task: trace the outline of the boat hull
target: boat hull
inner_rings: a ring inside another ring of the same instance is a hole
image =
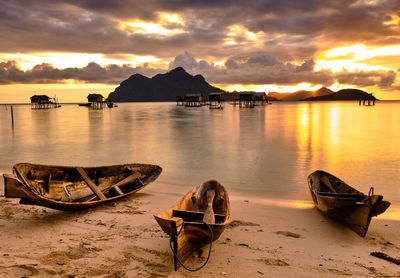
[[[104,191],[105,199],[98,199],[90,188],[80,176],[75,167],[33,164],[27,163],[20,163],[13,166],[13,174],[3,174],[5,190],[5,197],[10,198],[21,198],[20,203],[25,204],[38,205],[60,210],[71,211],[83,210],[103,204],[114,202],[127,197],[135,193],[153,181],[160,175],[162,168],[156,165],[142,164],[126,164],[96,167],[87,167],[81,168],[96,182],[99,191]],[[139,178],[118,187],[120,194],[114,194],[115,190],[112,186],[127,177],[133,171],[140,173]]]
[[[384,212],[390,205],[390,202],[383,200],[383,196],[374,194],[366,195],[351,187],[339,179],[323,171],[317,171],[309,175],[308,180],[308,184],[313,201],[318,209],[336,221],[346,226],[364,238],[369,227],[372,217]],[[326,177],[330,180],[337,192],[331,193],[323,192],[320,187],[321,177]]]
[[[180,261],[184,262],[196,251],[210,243],[211,241],[216,241],[221,235],[229,222],[230,216],[230,207],[228,194],[222,186],[221,187],[223,198],[221,199],[214,200],[213,207],[215,214],[215,223],[206,225],[202,220],[204,216],[203,212],[196,209],[193,205],[192,196],[196,191],[196,187],[186,194],[178,203],[168,210],[154,216],[157,222],[164,232],[168,234],[171,238],[176,239],[175,246],[175,251]],[[176,262],[176,258],[174,258],[175,264],[175,270],[180,266]],[[213,231],[211,236],[210,228]]]

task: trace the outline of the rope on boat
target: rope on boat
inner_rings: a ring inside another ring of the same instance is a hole
[[[370,196],[374,195],[374,187],[370,187],[369,191],[368,196]]]
[[[370,206],[372,206],[372,195],[374,195],[374,187],[370,187],[368,195],[368,197],[367,201]]]
[[[205,262],[199,267],[194,269],[192,269],[184,265],[179,258],[172,245],[174,240],[177,240],[178,237],[182,231],[184,226],[185,222],[183,222],[181,227],[179,231],[176,235],[172,235],[170,239],[170,247],[174,255],[174,256],[181,266],[187,270],[193,272],[198,271],[204,267],[208,262],[211,254],[213,238],[213,232],[211,226],[207,223],[203,221],[202,223],[206,225],[209,228],[210,232],[210,246],[207,258]]]

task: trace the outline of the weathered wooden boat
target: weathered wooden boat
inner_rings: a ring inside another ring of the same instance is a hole
[[[210,243],[210,247],[208,257],[205,263],[200,267],[195,270],[197,270],[203,267],[207,262],[210,255],[212,242],[218,239],[228,223],[230,218],[230,206],[227,192],[223,186],[218,182],[214,180],[210,180],[199,186],[195,187],[188,193],[176,204],[171,208],[161,213],[154,216],[156,220],[164,232],[171,236],[170,244],[174,255],[174,266],[176,271],[179,265],[181,265],[188,270],[192,270],[183,265],[185,261],[193,252]]]
[[[350,186],[338,178],[324,171],[319,170],[312,173],[308,176],[308,183],[312,198],[318,209],[332,218],[348,227],[359,235],[365,237],[372,217],[381,214],[390,206],[390,202],[383,200],[383,195],[375,195],[373,187],[371,187],[368,196]]]
[[[60,210],[65,210],[69,211],[82,210],[102,204],[116,201],[133,194],[148,184],[152,182],[160,175],[162,168],[156,165],[142,164],[127,164],[96,167],[80,167],[54,166],[24,163],[20,163],[13,166],[13,174],[3,174],[4,180],[4,196],[10,198],[21,198],[20,204],[27,204],[38,205]]]

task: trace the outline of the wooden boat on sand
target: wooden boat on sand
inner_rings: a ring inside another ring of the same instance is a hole
[[[21,198],[20,204],[26,204],[39,205],[55,209],[71,211],[82,210],[102,204],[112,202],[128,196],[138,191],[148,184],[152,182],[160,175],[162,168],[156,165],[142,164],[127,164],[96,167],[78,167],[54,166],[24,163],[20,163],[13,166],[13,174],[3,174],[4,180],[4,196],[10,198]]]
[[[318,209],[332,218],[348,227],[359,235],[365,238],[372,217],[381,214],[390,206],[390,202],[383,200],[383,195],[375,195],[373,187],[372,186],[367,196],[365,194],[353,188],[338,178],[324,171],[318,170],[308,176],[308,183],[312,198]]]
[[[210,180],[199,186],[195,187],[171,208],[154,216],[163,231],[171,236],[171,248],[174,254],[174,266],[176,271],[179,263],[188,270],[192,270],[183,265],[185,261],[193,252],[210,243],[209,255],[206,262],[196,270],[202,268],[207,262],[210,255],[212,242],[218,239],[228,223],[230,218],[230,206],[227,192],[221,184],[214,180]]]

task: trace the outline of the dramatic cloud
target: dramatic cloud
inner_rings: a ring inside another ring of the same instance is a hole
[[[348,72],[344,72],[338,73],[337,72],[336,77],[339,83],[346,84],[350,84],[361,87],[365,87],[377,85],[381,88],[387,88],[392,86],[395,81],[397,74],[395,71],[375,71],[363,72],[365,71],[357,72]]]
[[[202,60],[197,61],[190,53],[186,52],[179,55],[170,63],[169,68],[183,67],[192,74],[202,74],[208,82],[215,84],[234,84],[257,85],[269,84],[280,85],[295,85],[301,83],[308,83],[315,85],[331,86],[336,82],[346,85],[354,85],[362,87],[375,86],[386,88],[392,87],[398,74],[394,71],[367,71],[351,72],[345,71],[334,73],[329,70],[314,71],[315,62],[307,59],[298,65],[291,63],[284,63],[267,54],[250,56],[248,60],[236,60],[230,57],[226,62],[224,67]],[[31,83],[61,83],[72,79],[80,82],[91,83],[118,84],[132,75],[138,73],[150,77],[167,70],[145,67],[134,67],[127,65],[108,65],[103,67],[95,63],[90,63],[86,66],[81,68],[72,68],[58,69],[49,64],[44,64],[37,65],[30,70],[24,71],[20,69],[15,61],[0,63],[0,84]]]
[[[30,70],[24,71],[20,69],[15,61],[6,62],[0,63],[0,84],[35,83],[62,83],[68,80],[75,80],[79,82],[90,83],[118,84],[131,75],[137,73],[148,76],[151,76],[161,72],[160,70],[144,67],[132,67],[128,65],[118,66],[120,65],[109,65],[102,67],[95,63],[89,63],[86,67],[78,68],[74,68],[58,69],[49,64],[43,64],[37,65]]]
[[[400,0],[348,0],[328,1],[306,0],[261,1],[217,0],[210,1],[124,0],[109,1],[105,0],[49,0],[37,1],[15,0],[0,2],[0,56],[7,57],[0,60],[0,84],[25,83],[55,83],[73,79],[82,82],[94,83],[117,84],[134,73],[141,73],[150,76],[181,65],[192,74],[202,74],[210,83],[227,85],[231,84],[254,85],[295,85],[301,83],[319,84],[327,86],[337,83],[358,86],[377,86],[385,89],[398,88],[400,82],[396,70],[399,64],[395,58],[400,56]],[[98,55],[110,60],[121,57],[119,62],[106,66],[98,61],[84,67],[62,66],[58,68],[50,61],[40,60],[34,68],[21,70],[16,63],[8,60],[23,60],[12,56],[20,53],[34,55],[45,53],[89,54]],[[356,54],[339,53],[334,56],[324,56],[330,49],[363,45],[366,51],[390,46],[390,51],[385,51],[353,60]],[[140,65],[134,57],[151,57],[150,66],[133,66],[128,64]]]
[[[93,1],[64,1],[60,0],[28,1],[19,1],[1,1],[0,6],[0,37],[5,38],[0,45],[0,52],[31,52],[46,51],[100,53],[110,54],[130,52],[139,55],[153,55],[159,57],[174,57],[186,49],[198,57],[207,57],[225,58],[237,55],[238,51],[249,56],[267,50],[270,55],[285,61],[296,59],[310,59],[317,50],[328,45],[342,43],[367,43],[375,45],[400,44],[400,29],[396,18],[400,10],[400,2],[396,0],[377,1],[345,0],[326,2],[311,0],[262,1],[254,0],[245,2],[236,0],[206,1],[147,1],[143,0]],[[129,22],[151,22],[162,28],[172,32],[155,34],[143,27],[130,28]],[[178,18],[163,17],[164,14],[174,15]],[[138,28],[144,28],[138,33]]]

